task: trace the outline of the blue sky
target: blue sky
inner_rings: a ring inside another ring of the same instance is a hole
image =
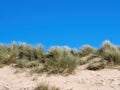
[[[120,44],[120,1],[118,0],[0,0],[0,42],[3,43],[9,43],[13,41],[28,42],[26,43],[34,44],[41,43],[47,48],[51,46],[57,45],[62,46],[67,45],[73,48],[78,48],[83,45],[85,44],[89,44],[95,47],[99,47],[104,40],[109,40],[114,43],[116,44]]]

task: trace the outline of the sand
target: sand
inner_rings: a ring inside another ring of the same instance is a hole
[[[50,85],[50,86],[54,86],[58,87],[62,90],[120,90],[120,70],[114,69],[105,69],[97,71],[83,70],[77,69],[74,74],[68,75],[69,76],[56,75],[52,75],[40,74],[42,75],[35,74],[31,75],[27,72],[20,72],[16,73],[15,74],[16,70],[14,67],[10,66],[6,66],[2,68],[0,68],[0,90],[34,90],[34,89],[38,83],[43,82],[44,82]]]

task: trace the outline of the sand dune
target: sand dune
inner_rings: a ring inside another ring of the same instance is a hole
[[[15,73],[16,69],[11,66],[7,66],[5,67],[0,69],[0,90],[34,90],[35,86],[36,88],[37,83],[44,82],[50,85],[50,86],[54,86],[58,87],[62,90],[120,90],[120,71],[116,69],[105,69],[97,71],[81,70],[80,69],[76,70],[74,74],[68,76],[56,75],[49,75],[49,76],[45,74],[40,75],[36,74],[30,75],[29,73],[25,72]]]

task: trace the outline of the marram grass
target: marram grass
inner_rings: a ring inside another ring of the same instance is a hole
[[[96,49],[89,46],[85,46],[83,47],[79,50],[70,49],[66,48],[54,47],[49,50],[46,52],[45,52],[43,47],[41,46],[35,47],[31,45],[27,44],[23,44],[13,43],[9,45],[4,44],[0,44],[0,67],[2,67],[6,65],[14,64],[16,67],[23,68],[32,68],[30,69],[36,68],[36,71],[42,72],[55,73],[72,73],[75,69],[76,67],[80,65],[89,64],[87,68],[88,69],[92,70],[96,70],[105,68],[105,66],[114,65],[120,65],[120,47],[118,46],[116,46],[107,41],[105,41],[100,49]],[[96,59],[101,60],[103,61],[96,61],[98,62],[93,61]],[[37,70],[38,69],[40,70]]]

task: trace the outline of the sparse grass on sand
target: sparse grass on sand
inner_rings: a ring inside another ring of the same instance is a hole
[[[34,90],[60,90],[60,89],[54,86],[55,87],[50,87],[49,85],[42,82],[41,84],[40,82]]]

